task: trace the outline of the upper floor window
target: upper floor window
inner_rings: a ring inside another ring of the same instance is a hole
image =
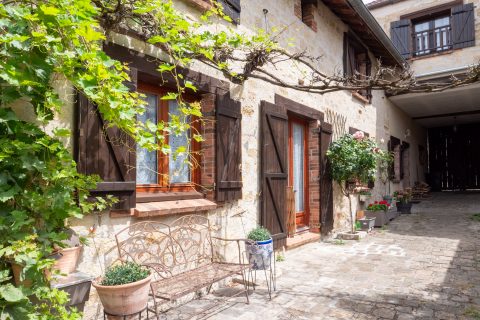
[[[317,9],[317,0],[295,0],[294,11],[295,11],[295,15],[302,20],[304,24],[305,24],[312,29],[312,30],[317,31],[317,25],[315,19],[315,12]]]
[[[429,54],[446,50],[453,48],[452,47],[450,16],[443,16],[431,20],[416,22],[413,26],[413,42],[414,48],[413,55],[417,56],[420,55]]]
[[[361,80],[367,79],[371,74],[371,61],[370,61],[367,48],[363,45],[352,35],[345,33],[344,38],[344,75],[351,77],[355,77]],[[368,103],[371,99],[371,89],[365,89],[355,92],[364,98]]]
[[[428,10],[403,16],[402,20],[392,22],[391,27],[391,38],[393,43],[405,59],[409,58],[437,53],[453,49],[459,49],[475,45],[475,36],[474,7],[472,3],[449,7],[444,5]]]

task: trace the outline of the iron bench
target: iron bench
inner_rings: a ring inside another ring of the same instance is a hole
[[[154,274],[154,279],[150,284],[154,305],[154,311],[158,318],[160,304],[180,298],[190,293],[206,288],[210,291],[213,284],[234,275],[241,275],[245,288],[234,296],[245,293],[247,304],[249,303],[248,288],[245,274],[250,264],[245,263],[241,249],[241,239],[224,239],[212,236],[212,230],[208,218],[198,215],[189,215],[179,218],[169,225],[158,222],[148,221],[135,223],[117,233],[116,240],[120,261],[132,261],[151,268]],[[232,262],[221,261],[218,242],[226,242],[235,243],[238,250],[238,261]]]

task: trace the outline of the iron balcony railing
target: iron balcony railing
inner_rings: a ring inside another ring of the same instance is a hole
[[[447,50],[452,49],[451,28],[450,24],[448,25],[439,27],[422,31],[412,33],[413,49],[413,55],[418,56],[431,54]]]

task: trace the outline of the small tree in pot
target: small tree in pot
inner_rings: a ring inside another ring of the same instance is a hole
[[[246,244],[246,249],[248,256],[249,262],[254,270],[263,270],[267,269],[270,265],[273,251],[273,241],[270,232],[265,228],[261,227],[257,227],[249,232],[247,236],[248,240],[252,240]]]
[[[327,156],[331,164],[331,171],[332,177],[338,184],[344,196],[348,198],[349,202],[351,229],[352,234],[356,233],[355,228],[355,213],[352,207],[351,195],[355,192],[355,183],[367,184],[370,181],[375,179],[378,165],[379,167],[388,157],[385,155],[386,151],[381,150],[373,139],[368,138],[364,136],[363,132],[357,131],[354,135],[346,134],[336,141],[332,143],[327,152]]]
[[[111,267],[106,271],[104,277],[97,278],[92,284],[96,289],[104,308],[105,312],[113,316],[119,316],[132,315],[144,310],[147,305],[148,301],[150,285],[153,275],[147,268],[132,262],[128,262]]]

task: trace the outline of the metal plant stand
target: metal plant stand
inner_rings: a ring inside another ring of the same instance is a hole
[[[271,297],[272,291],[276,291],[276,254],[274,250],[269,263],[263,260],[263,265],[268,267],[263,268],[263,270],[251,268],[249,270],[249,281],[252,285],[254,291],[255,290],[257,278],[257,271],[261,272],[263,271],[265,278],[266,283],[269,296],[269,300]]]
[[[137,316],[138,314],[138,319],[141,320],[142,318],[142,314],[145,310],[147,318],[145,319],[149,319],[149,310],[147,305],[145,308],[138,312],[131,314],[122,315],[116,314],[111,314],[104,311],[104,320],[106,320],[108,315],[109,316],[116,317],[120,317],[124,320],[130,319],[133,316]]]

